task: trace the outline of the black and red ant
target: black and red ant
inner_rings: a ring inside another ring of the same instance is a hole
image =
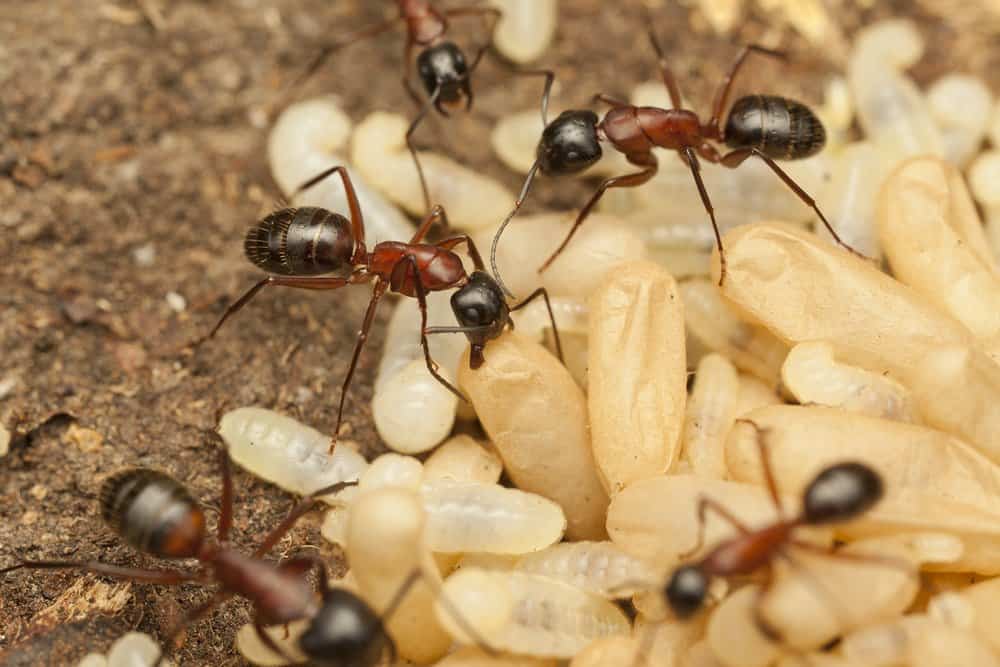
[[[0,576],[19,569],[78,569],[118,579],[166,585],[178,585],[191,582],[220,585],[216,592],[204,603],[189,611],[183,620],[167,635],[158,665],[186,627],[203,618],[228,599],[238,595],[250,601],[254,608],[253,627],[264,645],[288,662],[296,662],[264,630],[265,625],[286,625],[301,618],[307,620],[307,628],[297,640],[298,647],[312,662],[333,667],[374,667],[388,654],[395,660],[396,648],[384,625],[419,579],[430,580],[417,570],[407,577],[380,617],[363,599],[348,590],[330,587],[326,563],[317,555],[299,555],[276,563],[263,559],[292,528],[325,495],[333,494],[357,480],[342,482],[318,490],[297,503],[282,522],[272,529],[250,556],[233,549],[228,540],[233,521],[233,488],[230,459],[224,445],[219,448],[222,480],[221,505],[216,541],[208,540],[205,512],[182,484],[162,472],[141,468],[124,470],[106,479],[100,492],[100,511],[106,523],[132,547],[144,553],[168,560],[197,559],[201,567],[195,570],[145,569],[119,566],[96,561],[50,560],[26,560],[0,570]],[[445,597],[440,600],[486,651],[493,652],[464,621]],[[318,576],[315,592],[306,575],[314,569]]]
[[[782,58],[784,54],[756,45],[745,46],[717,92],[710,120],[703,124],[694,112],[683,108],[680,92],[665,55],[654,33],[650,30],[649,37],[658,58],[662,80],[670,95],[672,108],[640,107],[598,93],[593,99],[612,106],[602,119],[591,110],[565,110],[549,125],[546,111],[555,74],[547,71],[541,107],[545,126],[531,167],[513,209],[495,234],[491,254],[491,264],[496,274],[496,249],[502,232],[521,207],[537,173],[565,175],[583,172],[602,157],[601,142],[607,142],[642,171],[605,180],[581,210],[565,239],[538,270],[543,272],[563,250],[608,188],[640,186],[653,178],[659,167],[653,148],[675,150],[690,170],[712,224],[720,256],[720,286],[726,277],[725,254],[713,207],[701,176],[699,158],[734,169],[753,156],[763,160],[806,205],[810,206],[839,245],[858,254],[840,239],[814,201],[775,161],[808,158],[823,148],[826,136],[822,123],[809,108],[798,102],[775,96],[757,95],[742,97],[733,104],[723,125],[723,116],[733,82],[751,52]],[[733,150],[721,155],[712,141],[723,143]]]
[[[767,489],[779,517],[769,525],[753,530],[719,503],[707,497],[700,498],[698,504],[699,533],[695,546],[680,558],[700,552],[704,544],[707,511],[714,512],[737,530],[737,535],[721,542],[696,561],[676,568],[663,589],[664,599],[677,618],[690,618],[702,608],[706,600],[712,578],[749,575],[764,571],[767,577],[753,608],[755,622],[762,633],[778,642],[781,635],[767,623],[762,614],[762,601],[773,581],[773,562],[779,558],[797,567],[799,563],[790,552],[796,550],[819,554],[827,557],[873,563],[904,570],[915,575],[914,568],[903,561],[866,554],[847,554],[795,537],[797,529],[808,526],[822,526],[850,521],[869,510],[880,501],[885,487],[879,474],[867,465],[859,462],[842,462],[823,468],[804,489],[801,514],[789,517],[784,513],[765,440],[768,431],[749,419],[738,419],[737,423],[748,424],[754,429]]]
[[[470,62],[457,44],[447,39],[450,19],[473,16],[485,17],[490,41],[497,22],[503,13],[494,7],[464,7],[439,11],[427,0],[396,0],[399,12],[398,16],[381,23],[364,28],[342,40],[324,47],[299,77],[294,80],[288,90],[294,90],[319,70],[334,53],[345,47],[380,34],[405,21],[407,33],[404,55],[404,71],[402,82],[408,94],[420,110],[410,125],[406,134],[406,141],[417,170],[424,198],[426,212],[431,210],[431,199],[424,173],[411,137],[432,107],[443,116],[449,116],[448,108],[457,107],[463,103],[466,111],[470,110],[474,99],[471,78],[489,47],[489,41],[480,46]],[[414,60],[413,54],[416,48],[421,49],[416,58],[416,69],[427,95],[426,101],[422,101],[411,80],[411,67]]]
[[[350,213],[350,220],[339,214],[315,207],[287,208],[268,215],[247,232],[244,248],[247,259],[269,273],[230,306],[204,340],[213,337],[227,319],[242,308],[265,286],[283,286],[316,290],[333,290],[349,285],[372,282],[374,287],[342,389],[332,440],[331,452],[337,441],[347,392],[373,322],[378,303],[388,290],[418,300],[422,319],[420,335],[427,368],[434,378],[462,400],[466,400],[462,393],[440,374],[431,356],[427,340],[427,334],[463,333],[471,343],[470,365],[474,370],[482,365],[484,346],[514,324],[509,315],[540,296],[544,299],[552,326],[558,355],[562,360],[562,350],[547,291],[541,287],[515,306],[509,306],[496,280],[486,271],[481,257],[472,239],[463,234],[429,244],[421,243],[434,221],[440,218],[447,224],[444,208],[436,205],[408,242],[381,241],[369,252],[366,247],[363,215],[348,173],[344,167],[338,166],[322,172],[298,188],[296,195],[336,173],[340,176],[346,192]],[[427,293],[457,288],[450,300],[459,327],[427,327]],[[464,243],[476,269],[470,275],[453,249]]]

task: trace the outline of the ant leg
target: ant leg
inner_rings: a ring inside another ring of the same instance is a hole
[[[427,369],[438,382],[461,400],[467,402],[469,401],[463,394],[438,372],[438,366],[431,356],[427,336],[427,313],[426,292],[420,277],[419,269],[416,259],[413,255],[407,255],[404,260],[410,264],[416,290],[416,295],[421,315],[421,329],[420,333],[422,346]]]
[[[350,480],[336,483],[320,489],[305,497],[291,509],[285,519],[271,530],[254,552],[254,558],[260,558],[267,554],[292,528],[298,520],[319,503],[319,498],[335,493],[346,487],[356,485],[358,480]]]
[[[844,242],[832,227],[817,205],[814,199],[810,196],[771,158],[756,148],[746,148],[732,151],[722,156],[720,160],[722,165],[731,168],[736,168],[750,156],[756,156],[763,160],[774,172],[807,206],[811,207],[838,245],[860,258],[870,261],[870,259]]]
[[[592,103],[598,103],[598,102],[606,104],[614,108],[623,108],[632,106],[630,103],[613,98],[602,93],[597,93],[592,98]]]
[[[662,80],[669,93],[673,109],[682,109],[681,95],[675,78],[670,68],[664,52],[653,29],[651,27],[648,32],[651,44],[657,55]]]
[[[452,617],[461,628],[481,650],[491,656],[497,656],[498,652],[487,642],[475,628],[471,626],[454,603],[444,592],[440,584],[431,577],[424,574],[418,569],[409,574],[382,613],[383,622],[389,618],[399,607],[414,585],[421,579],[431,590]]]
[[[220,466],[222,482],[222,487],[220,503],[221,508],[217,531],[220,544],[227,544],[233,518],[233,488],[231,462],[226,444],[217,431],[211,431],[222,444],[218,448],[220,460]]]
[[[728,74],[719,87],[713,106],[713,112],[709,122],[706,126],[706,134],[709,138],[722,139],[719,127],[724,109],[729,96],[732,85],[746,58],[752,53],[757,53],[785,60],[786,56],[783,52],[765,48],[755,44],[751,44],[744,47],[738,56]]]
[[[702,179],[700,172],[701,167],[694,150],[689,147],[682,150],[682,155],[686,160],[691,170],[705,208],[709,215],[715,236],[720,259],[720,277],[718,285],[721,287],[725,281],[727,270],[725,254],[720,232],[718,226],[714,213],[714,209]]]
[[[418,156],[417,150],[412,141],[412,136],[419,125],[432,107],[440,109],[438,103],[441,89],[438,87],[422,107],[417,115],[411,123],[405,135],[407,146],[417,171],[422,191],[425,207],[425,211],[430,211],[431,205],[429,190],[423,168]]]
[[[704,548],[707,513],[710,509],[729,523],[741,533],[745,535],[751,532],[749,528],[726,508],[715,500],[704,496],[699,498],[697,507],[698,527],[698,533],[695,547],[679,555],[680,560],[685,561]]]
[[[300,194],[335,173],[340,175],[345,191],[351,217],[352,233],[356,242],[356,249],[351,262],[357,264],[361,256],[365,255],[365,229],[362,211],[352,182],[345,166],[335,166],[320,173],[299,186],[292,194],[293,199]]]
[[[185,615],[184,619],[171,629],[162,642],[162,649],[158,658],[154,663],[154,667],[159,667],[166,658],[169,652],[174,649],[174,645],[181,633],[188,627],[206,616],[222,603],[235,594],[225,591],[218,591],[205,602],[191,610]]]
[[[342,386],[336,421],[329,451],[332,454],[336,446],[342,419],[346,396],[359,359],[373,322],[378,303],[389,287],[387,283],[376,277],[371,299],[368,306],[356,343],[349,369]]]
[[[298,661],[291,656],[274,641],[267,633],[263,625],[259,619],[255,618],[253,622],[253,626],[256,634],[264,645],[288,664],[294,664]]]
[[[778,514],[779,518],[783,518],[784,513],[778,488],[777,482],[774,476],[771,462],[770,451],[765,439],[769,429],[761,427],[751,419],[740,418],[735,420],[735,423],[743,423],[748,424],[756,431],[756,442],[766,483],[767,488]]]
[[[445,209],[440,205],[435,205],[429,212],[407,245],[411,245],[419,243],[424,239],[434,222],[440,221],[445,229],[450,229],[450,224]]]
[[[164,585],[178,585],[202,579],[201,575],[194,573],[169,570],[156,570],[125,567],[108,564],[97,561],[41,560],[37,561],[22,561],[16,565],[0,569],[0,575],[20,569],[76,569],[117,579]]]
[[[469,235],[461,235],[443,240],[437,243],[437,247],[449,250],[452,250],[459,245],[464,242],[466,245],[468,253],[472,260],[477,271],[485,271],[484,263],[476,245]]]
[[[915,577],[919,577],[919,570],[910,563],[900,558],[888,557],[872,554],[846,553],[799,539],[792,539],[789,543],[796,548],[830,558],[882,566],[900,570]]]
[[[515,306],[509,309],[512,313],[526,306],[539,296],[543,297],[552,327],[553,334],[559,361],[565,363],[557,325],[546,288],[542,287],[532,292],[528,297]]]
[[[238,312],[266,286],[285,286],[318,290],[333,290],[355,282],[361,282],[362,273],[347,279],[319,276],[300,277],[296,276],[280,276],[270,275],[259,281],[254,285],[236,301],[231,304],[217,323],[207,335],[193,341],[192,345],[197,346],[214,337],[218,331],[229,318]]]
[[[655,156],[651,153],[640,157],[631,156],[630,161],[641,166],[647,166],[643,171],[627,175],[611,178],[602,182],[595,193],[580,212],[569,232],[560,245],[541,266],[538,271],[543,273],[565,248],[577,230],[589,215],[592,209],[602,197],[607,189],[617,187],[636,187],[649,181],[657,172],[657,164]]]

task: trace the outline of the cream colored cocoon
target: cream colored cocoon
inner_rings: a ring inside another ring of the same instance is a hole
[[[583,392],[557,358],[540,345],[513,333],[506,333],[484,347],[485,363],[478,369],[470,369],[467,354],[460,366],[458,379],[501,457],[511,479],[519,488],[549,498],[562,506],[568,522],[567,535],[570,539],[602,540],[605,535],[604,519],[609,499],[599,479],[591,446],[585,398]]]
[[[790,344],[824,339],[834,345],[839,360],[878,372],[888,372],[897,378],[908,368],[921,362],[929,345],[970,342],[971,336],[963,326],[927,302],[922,296],[878,270],[876,266],[807,232],[777,223],[762,223],[743,226],[728,233],[724,239],[729,270],[722,294],[755,321],[759,322]],[[713,255],[713,278],[719,279],[718,253]]]
[[[588,402],[594,455],[604,487],[613,495],[632,482],[666,472],[677,458],[686,402],[686,360],[683,304],[674,278],[663,268],[651,262],[642,261],[624,265],[610,274],[608,282],[594,293],[589,302],[590,315],[588,381]]]
[[[1000,333],[1000,278],[972,200],[959,172],[943,160],[929,157],[921,157],[907,161],[889,176],[882,189],[878,204],[877,219],[882,243],[895,275],[934,304],[960,321],[978,338],[991,338]]]

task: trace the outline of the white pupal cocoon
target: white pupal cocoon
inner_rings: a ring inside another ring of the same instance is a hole
[[[328,453],[331,438],[287,416],[260,407],[244,407],[227,412],[220,421],[219,432],[228,445],[230,457],[239,465],[254,474],[296,494],[307,495],[319,489],[339,482],[357,480],[369,465],[360,454],[345,443],[339,443],[332,455]]]
[[[159,645],[149,635],[139,632],[131,632],[124,635],[114,642],[107,653],[107,667],[152,667],[156,664],[161,652]],[[160,665],[167,665],[170,661],[165,661]]]
[[[455,420],[458,397],[429,373],[423,358],[410,362],[382,384],[372,400],[372,412],[377,431],[386,444],[394,451],[405,453],[418,453],[430,450],[449,435]],[[454,385],[454,375],[440,368],[439,373]]]
[[[588,592],[611,598],[622,598],[654,588],[663,579],[650,564],[629,554],[609,541],[581,541],[556,544],[542,551],[525,556],[518,561],[515,570],[541,575],[567,583]]]
[[[953,627],[924,614],[911,614],[884,624],[865,628],[845,636],[839,647],[840,652],[854,664],[886,666],[893,665],[906,665],[910,667],[962,667],[974,665],[978,667],[1000,667],[1000,659],[990,650],[990,646],[970,631]]]
[[[939,78],[927,91],[927,99],[933,116],[941,129],[946,160],[958,166],[964,166],[978,151],[988,131],[993,103],[993,97],[989,88],[982,80],[970,75],[952,73]]]
[[[386,197],[413,215],[422,216],[427,213],[417,170],[406,144],[405,136],[410,122],[403,116],[384,112],[374,112],[359,124],[354,135],[351,159],[362,177]],[[447,157],[426,151],[420,151],[419,156],[426,179],[432,205],[439,204],[445,208],[451,224],[457,228],[470,230],[498,224],[514,205],[514,195],[498,182]]]
[[[924,96],[912,80],[902,73],[902,69],[911,65],[923,54],[923,40],[913,23],[905,20],[889,20],[867,27],[858,34],[848,65],[848,79],[857,107],[858,118],[867,138],[887,153],[890,164],[906,157],[927,154],[943,157],[945,152],[942,136]]]
[[[527,63],[541,57],[551,42],[557,26],[558,13],[557,0],[490,0],[492,4],[504,13],[497,25],[493,37],[493,44],[502,55],[513,62],[519,64]]]
[[[296,663],[290,663],[281,656],[277,654],[261,640],[251,622],[243,626],[236,632],[235,643],[241,655],[253,664],[265,667],[275,667],[307,661],[307,657],[301,651],[298,646],[298,639],[305,632],[309,622],[305,619],[300,619],[289,624],[286,631],[285,626],[272,626],[264,628],[264,632],[288,655],[296,659]]]
[[[375,426],[383,440],[394,451],[411,454],[427,451],[441,442],[452,430],[459,399],[431,375],[427,369],[420,340],[421,318],[418,302],[414,299],[401,299],[397,304],[390,321],[376,378],[372,406]],[[439,372],[453,384],[460,357],[468,345],[466,337],[460,334],[428,335],[428,343],[432,359],[438,364]],[[458,326],[449,302],[451,293],[435,292],[428,295],[428,326]]]
[[[364,217],[366,238],[369,247],[380,240],[407,240],[413,233],[413,226],[400,211],[368,185],[359,171],[352,168],[344,156],[352,130],[352,122],[331,97],[301,102],[288,107],[278,118],[268,140],[268,153],[272,174],[284,194],[289,197],[300,186],[318,174],[334,166],[342,165],[348,168]],[[349,208],[343,184],[339,176],[331,176],[297,197],[293,204],[299,206],[317,206],[349,217]]]
[[[540,550],[561,540],[566,527],[566,519],[559,505],[538,495],[497,485],[437,479],[423,483],[421,493],[427,518],[426,539],[431,550],[437,553],[460,553],[483,552],[498,554],[521,554]]]
[[[444,582],[443,592],[469,625],[475,630],[494,648],[531,656],[570,658],[594,640],[610,636],[627,636],[630,630],[629,623],[623,612],[610,601],[547,577],[520,572],[487,571],[468,568],[455,573]],[[456,640],[471,644],[471,639],[461,625],[457,624],[447,607],[438,602],[436,611],[439,620]]]

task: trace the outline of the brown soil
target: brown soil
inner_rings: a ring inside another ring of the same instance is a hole
[[[325,39],[383,18],[392,3],[357,0],[175,0],[0,2],[0,301],[0,421],[15,434],[10,454],[0,460],[0,567],[22,558],[99,559],[126,565],[155,565],[122,545],[100,522],[95,496],[104,475],[126,466],[148,466],[171,472],[211,506],[217,502],[217,464],[200,429],[212,428],[217,410],[251,404],[274,408],[327,431],[366,296],[363,288],[334,295],[288,291],[265,294],[215,341],[193,352],[184,344],[209,328],[227,303],[257,275],[240,254],[243,228],[271,207],[278,194],[267,172],[261,111]],[[0,663],[68,665],[88,651],[103,650],[126,629],[135,628],[160,636],[207,593],[195,585],[173,589],[136,584],[109,598],[94,578],[72,573],[14,573],[0,580]],[[641,1],[561,0],[563,22],[546,62],[557,67],[563,98],[583,104],[598,90],[619,96],[656,73],[641,27]],[[793,57],[778,92],[818,102],[824,73],[835,69],[822,53],[768,16],[753,13],[730,39],[715,38],[695,11],[649,0],[683,90],[703,107],[739,43],[774,37]],[[476,78],[477,106],[471,115],[427,123],[422,140],[516,187],[520,180],[491,157],[487,131],[499,115],[536,104],[538,80],[510,81],[504,67],[488,59]],[[1000,50],[985,50],[992,33],[966,13],[945,24],[926,8],[945,2],[890,3],[862,12],[845,0],[837,15],[847,35],[873,18],[893,13],[916,17],[929,37],[930,52],[915,74],[923,84],[945,71],[965,69],[986,77],[1000,93]],[[302,95],[334,91],[356,119],[376,108],[413,111],[399,83],[402,40],[389,35],[351,50],[314,80]],[[243,664],[233,648],[234,631],[248,620],[248,606],[236,600],[190,629],[178,656],[183,665]],[[290,496],[239,471],[235,541],[249,548],[289,509]],[[371,454],[380,450],[367,407],[385,308],[349,400],[345,433]],[[591,184],[536,187],[536,204],[578,206]],[[304,521],[278,549],[285,553],[314,544],[332,559],[340,556],[320,541],[315,518]],[[143,7],[162,7],[163,24],[154,29]],[[182,295],[187,307],[178,313],[167,302],[170,291]],[[459,40],[479,39],[457,27]]]

